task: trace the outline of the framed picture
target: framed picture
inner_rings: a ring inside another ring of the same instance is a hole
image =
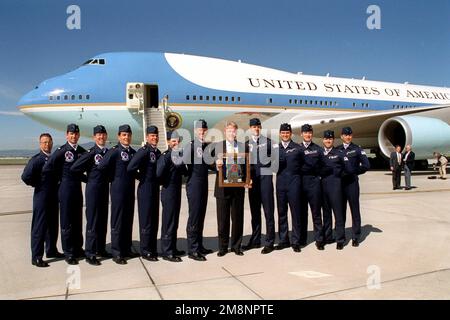
[[[219,187],[244,187],[250,185],[251,178],[250,175],[250,170],[249,153],[221,153],[218,157],[222,159],[223,163],[221,170],[219,170]]]

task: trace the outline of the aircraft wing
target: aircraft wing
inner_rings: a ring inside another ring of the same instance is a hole
[[[353,112],[337,112],[329,110],[322,110],[312,113],[311,110],[298,112],[286,111],[279,114],[267,120],[263,123],[263,128],[278,128],[281,123],[286,122],[291,124],[291,125],[296,134],[303,124],[308,123],[312,125],[317,137],[325,130],[334,130],[337,137],[339,136],[342,128],[346,126],[351,126],[355,134],[358,139],[376,138],[380,127],[383,122],[388,119],[396,116],[409,115],[435,110],[449,108],[450,105],[438,105],[432,106],[400,109],[396,110],[371,111]]]

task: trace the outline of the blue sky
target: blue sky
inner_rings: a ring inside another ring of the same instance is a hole
[[[260,0],[256,1],[234,0],[147,0],[121,1],[101,0],[73,1],[55,0],[0,0],[0,150],[9,149],[36,148],[36,137],[42,131],[51,131],[57,143],[63,141],[64,133],[51,130],[21,115],[15,107],[18,99],[42,80],[70,71],[92,56],[106,51],[151,51],[188,53],[242,61],[290,71],[321,75],[328,73],[338,76],[359,78],[365,76],[369,79],[446,86],[450,86],[450,1],[443,0],[427,1],[375,1],[353,0],[327,1],[313,0]],[[81,8],[81,30],[68,30],[66,26],[67,6],[75,4]],[[366,27],[367,7],[373,3],[381,8],[381,30],[370,30]]]

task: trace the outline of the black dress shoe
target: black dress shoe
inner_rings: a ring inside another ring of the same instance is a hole
[[[93,257],[86,257],[85,261],[91,265],[97,266],[101,265],[100,261],[97,260],[96,256],[91,256]]]
[[[34,266],[42,268],[43,267],[49,267],[49,264],[46,262],[41,259],[43,258],[38,258],[40,259],[32,259],[32,265],[34,265]]]
[[[212,249],[202,248],[199,250],[200,253],[204,255],[213,253],[213,250]]]
[[[288,243],[282,243],[278,244],[276,247],[275,245],[275,250],[280,250],[290,247],[290,244]]]
[[[190,253],[188,256],[188,258],[198,261],[205,261],[207,260],[205,256],[202,254],[198,252],[193,252],[195,253]]]
[[[182,262],[182,259],[180,257],[173,255],[169,255],[171,256],[163,256],[163,260],[166,260],[172,262]]]
[[[228,250],[219,250],[217,254],[217,256],[221,257],[226,255],[228,252]]]
[[[65,256],[64,254],[57,251],[55,252],[47,253],[46,256],[48,258],[64,258]]]
[[[187,253],[183,250],[181,250],[175,249],[174,251],[174,255],[178,256],[182,256],[186,254]]]
[[[113,257],[113,259],[112,259],[116,264],[123,265],[127,264],[127,261],[125,260],[126,259],[120,256],[116,256],[118,257]]]
[[[78,265],[78,260],[74,257],[66,257],[65,260],[69,265]]]
[[[235,249],[233,248],[230,250],[236,254],[236,255],[243,256],[244,254],[242,250],[238,248],[239,249]]]
[[[108,252],[105,249],[104,251],[100,251],[96,253],[96,256],[103,258],[112,258],[112,254]]]
[[[261,247],[261,244],[259,244],[249,243],[249,244],[242,246],[242,250],[247,251],[247,250],[256,249]]]
[[[359,241],[357,239],[353,239],[352,242],[352,246],[354,247],[358,247],[359,245]]]
[[[273,245],[269,246],[263,246],[265,247],[261,250],[261,254],[266,254],[270,253],[275,249]]]
[[[300,245],[292,245],[292,247],[293,251],[299,253],[297,252],[301,252],[301,248]]]
[[[342,243],[337,243],[336,248],[338,250],[343,250],[344,246],[344,244]]]
[[[142,258],[146,260],[154,262],[159,261],[157,255],[155,254],[145,254],[147,255],[142,255]]]
[[[316,246],[318,250],[324,250],[324,244],[321,242],[316,242]]]

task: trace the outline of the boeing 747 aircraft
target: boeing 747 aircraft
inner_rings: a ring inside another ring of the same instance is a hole
[[[211,126],[224,118],[239,114],[261,115],[264,120],[262,128],[278,130],[280,123],[289,122],[294,130],[306,123],[312,124],[318,137],[324,129],[335,130],[338,134],[343,126],[353,126],[355,143],[372,150],[375,154],[388,156],[394,145],[399,144],[403,147],[407,144],[413,145],[417,159],[427,159],[436,150],[444,153],[450,151],[450,89],[446,88],[332,77],[307,75],[282,71],[250,64],[213,58],[190,55],[169,53],[119,52],[96,55],[71,72],[43,81],[18,101],[18,108],[26,115],[43,124],[56,129],[65,130],[67,123],[76,122],[85,136],[90,136],[93,127],[98,124],[104,124],[110,132],[115,132],[120,124],[128,123],[133,127],[135,143],[142,142],[143,127],[150,123],[165,127],[163,132],[181,127],[191,130],[194,119],[204,118]]]

